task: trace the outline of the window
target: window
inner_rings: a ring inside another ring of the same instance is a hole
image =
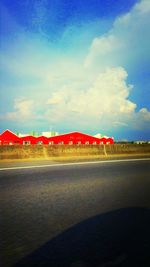
[[[38,141],[37,143],[38,145],[42,145],[43,143],[43,141]]]
[[[30,141],[23,141],[23,145],[30,145]]]
[[[49,145],[53,145],[54,143],[55,142],[51,141],[50,140]]]
[[[109,140],[107,143],[106,141],[106,144],[110,144]]]
[[[97,144],[95,140],[93,143],[93,145],[96,145]]]
[[[9,145],[13,145],[13,142],[9,142]]]
[[[88,145],[89,145],[89,141],[86,141],[85,144]]]
[[[57,144],[61,145],[65,143],[64,142],[62,141]]]
[[[69,143],[67,144],[72,145],[73,143],[73,141],[69,141]]]
[[[81,141],[78,141],[77,144],[80,145],[81,143]]]
[[[100,142],[100,145],[103,145],[103,142]]]

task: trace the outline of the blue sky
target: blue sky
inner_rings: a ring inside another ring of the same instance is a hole
[[[106,135],[113,136],[117,139],[126,139],[130,140],[139,139],[150,139],[150,34],[149,30],[150,24],[150,0],[144,0],[139,1],[133,0],[72,0],[26,0],[22,1],[16,0],[1,0],[1,67],[0,114],[0,132],[8,128],[13,131],[26,132],[33,130],[40,132],[48,130],[55,130],[61,133],[76,130],[91,134],[99,132]]]

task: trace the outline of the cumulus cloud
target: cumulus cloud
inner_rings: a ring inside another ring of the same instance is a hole
[[[142,108],[142,110],[141,108],[139,112],[140,116],[143,116],[146,121],[150,121],[150,113],[147,108]]]
[[[14,111],[10,112],[8,112],[3,116],[2,117],[3,119],[13,121],[19,121],[23,122],[27,120],[30,120],[33,116],[33,101],[28,99],[16,99],[14,102],[14,108],[13,106]]]
[[[117,68],[109,68],[103,72],[101,72],[93,83],[93,85],[85,90],[76,90],[64,87],[56,92],[52,93],[51,97],[48,99],[47,103],[49,106],[49,113],[55,114],[55,120],[58,121],[63,119],[65,120],[68,116],[72,116],[76,119],[76,123],[78,126],[78,118],[80,117],[81,120],[86,120],[88,125],[90,118],[92,126],[96,121],[100,123],[106,124],[106,116],[107,118],[107,124],[109,119],[111,126],[114,119],[115,120],[124,119],[134,113],[137,105],[128,99],[132,86],[127,84],[126,80],[127,76],[127,72],[121,67]]]
[[[109,64],[110,66],[110,58],[106,58],[106,56],[112,54],[117,53],[123,44],[121,42],[116,36],[110,33],[110,35],[106,36],[105,35],[99,38],[95,38],[92,43],[91,48],[90,46],[90,51],[85,60],[84,67],[85,65],[85,68],[90,66],[93,62],[95,60],[97,60],[97,58],[101,58],[102,68],[103,66],[103,68]]]
[[[142,108],[142,110],[141,108],[137,114],[137,117],[135,119],[134,123],[135,123],[134,127],[138,129],[143,129],[141,128],[148,129],[150,130],[150,111],[146,108]]]
[[[91,45],[89,49],[89,52],[85,60],[85,67],[92,67],[95,65],[101,68],[108,66],[117,66],[118,64],[122,66],[136,65],[138,62],[139,64],[144,60],[148,60],[148,56],[150,60],[149,46],[150,48],[150,33],[149,29],[150,25],[150,0],[143,0],[135,5],[129,12],[121,16],[116,18],[112,27],[109,32],[105,33],[105,35],[97,37],[93,40]]]
[[[89,128],[97,129],[101,128],[109,130],[113,128],[128,127],[137,129],[141,129],[150,123],[150,112],[144,107],[138,111],[136,111],[138,107],[134,102],[130,100],[130,96],[133,86],[127,83],[128,72],[122,67],[117,67],[113,68],[108,68],[105,70],[100,72],[89,86],[81,88],[77,86],[77,84],[71,87],[68,85],[63,86],[53,92],[49,93],[49,98],[36,103],[31,99],[23,98],[16,99],[14,103],[13,111],[6,113],[2,118],[9,121],[18,121],[21,123],[27,121],[32,121],[33,119],[44,121],[51,125],[57,129],[60,124],[66,125],[70,128],[88,130]],[[36,115],[40,109],[40,116]]]
[[[140,13],[144,13],[145,14],[150,12],[150,1],[148,0],[144,0],[135,5],[135,10],[139,11]]]
[[[48,99],[47,104],[54,105],[60,104],[62,102],[63,96],[62,95],[55,92],[52,94],[52,97]]]

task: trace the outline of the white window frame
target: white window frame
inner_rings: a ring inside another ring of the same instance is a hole
[[[31,143],[31,141],[23,141],[23,145],[30,145]]]
[[[68,143],[69,145],[73,145],[73,141],[69,141]]]
[[[37,145],[42,145],[43,143],[43,141],[39,141],[38,140]]]
[[[81,141],[78,141],[77,144],[80,145],[81,145]]]
[[[89,145],[89,141],[87,141],[86,140],[85,145]]]
[[[62,145],[65,143],[62,141],[61,141],[57,144]]]
[[[53,145],[54,143],[54,141],[51,141],[50,140],[49,145]]]

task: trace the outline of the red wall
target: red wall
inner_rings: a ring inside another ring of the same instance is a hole
[[[46,137],[44,136],[40,136],[36,138],[36,142],[42,142],[42,144],[48,144],[49,143],[49,139]]]
[[[23,137],[20,137],[21,144],[25,144],[23,143],[26,142],[30,141],[30,144],[36,144],[37,142],[36,137],[32,136],[27,136]]]

